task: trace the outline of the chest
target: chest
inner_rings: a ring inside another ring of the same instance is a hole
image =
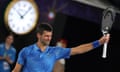
[[[42,71],[43,69],[43,72],[47,72],[45,70],[49,71],[50,70],[51,71],[54,65],[54,63],[56,60],[55,55],[53,54],[48,53],[50,52],[44,53],[34,52],[36,53],[32,53],[28,55],[27,56],[25,60],[25,67],[27,68],[28,67],[32,70],[34,71],[39,70],[37,71],[41,70]]]
[[[47,59],[54,60],[55,59],[55,55],[48,52],[49,53],[33,53],[28,55],[27,59],[38,60],[49,60]]]
[[[6,55],[4,56],[8,55],[6,56],[11,56],[12,55],[12,51],[10,50],[11,49],[7,50],[3,48],[4,49],[0,49],[0,55],[2,56]]]

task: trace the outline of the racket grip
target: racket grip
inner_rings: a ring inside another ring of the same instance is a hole
[[[107,44],[109,43],[104,43],[103,50],[102,58],[106,58],[107,56]]]

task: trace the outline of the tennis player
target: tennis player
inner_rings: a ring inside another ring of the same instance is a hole
[[[52,26],[49,24],[42,23],[38,26],[36,35],[38,40],[37,41],[37,42],[29,46],[23,48],[20,52],[17,60],[16,65],[12,72],[52,72],[55,62],[60,59],[65,58],[69,58],[70,56],[71,55],[82,54],[86,52],[90,51],[98,47],[106,42],[110,41],[109,40],[110,35],[109,34],[100,38],[99,40],[96,40],[92,42],[80,45],[75,47],[69,48],[63,48],[57,47],[57,48],[53,46],[49,46],[50,42],[52,38],[53,30]]]

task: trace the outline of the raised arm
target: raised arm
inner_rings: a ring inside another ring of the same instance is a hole
[[[89,51],[95,48],[96,48],[101,45],[104,44],[104,43],[109,41],[110,35],[108,33],[107,35],[100,38],[100,39],[93,42],[88,43],[77,46],[72,48],[71,51],[71,55],[81,54]]]

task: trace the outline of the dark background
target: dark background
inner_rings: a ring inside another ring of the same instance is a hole
[[[48,20],[46,15],[44,15],[44,13],[48,13],[50,11],[46,8],[48,7],[51,8],[54,1],[55,0],[35,0],[39,8],[40,14],[40,16],[39,23],[43,22],[47,22],[53,25],[54,31],[53,38],[51,42],[51,45],[55,45],[56,41],[60,38],[66,38],[68,41],[68,47],[73,47],[78,45],[81,44],[90,42],[100,38],[102,36],[101,29],[101,25],[102,11],[104,10],[97,8],[93,7],[68,0],[57,0],[55,9],[57,9],[65,3],[69,3],[67,7],[56,13],[56,16],[54,20]],[[73,56],[72,55],[70,59],[66,59],[66,72],[119,72],[120,62],[119,56],[120,54],[120,42],[119,44],[120,36],[120,27],[119,22],[120,24],[120,18],[118,13],[116,16],[116,18],[112,28],[110,32],[111,36],[110,41],[108,45],[108,54],[107,52],[108,57],[105,59],[104,59],[101,57],[102,53],[102,46],[98,48],[84,54]],[[27,46],[35,42],[36,42],[35,30],[34,30],[28,34],[24,35],[15,35],[15,40],[14,45],[15,49],[16,47],[17,53],[25,46]],[[5,27],[4,18],[4,13],[7,6],[11,0],[1,0],[0,3],[0,42],[3,42],[5,37],[9,30]]]

